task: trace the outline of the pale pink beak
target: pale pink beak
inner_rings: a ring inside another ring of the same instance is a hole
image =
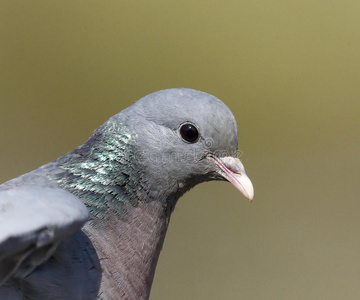
[[[236,189],[237,189],[251,202],[254,196],[254,189],[252,184],[248,176],[246,175],[244,167],[240,160],[238,158],[227,156],[229,157],[225,157],[219,158],[211,155],[207,155],[208,159],[212,160],[218,167],[218,172],[221,176],[234,185]]]

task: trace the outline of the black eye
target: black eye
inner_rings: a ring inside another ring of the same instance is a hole
[[[184,140],[188,142],[193,143],[197,141],[199,137],[199,134],[197,129],[194,125],[187,123],[185,124],[183,124],[180,128],[180,132],[181,136]]]

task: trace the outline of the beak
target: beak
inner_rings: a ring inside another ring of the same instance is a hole
[[[240,160],[238,158],[230,157],[231,156],[219,158],[208,154],[207,158],[213,161],[218,167],[218,173],[225,179],[234,185],[236,189],[237,189],[251,202],[254,196],[254,189],[252,184],[248,176],[246,175],[244,167]]]

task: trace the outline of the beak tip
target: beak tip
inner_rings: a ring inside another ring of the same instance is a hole
[[[245,172],[242,172],[244,173],[238,175],[238,174],[234,175],[234,176],[237,180],[234,182],[232,182],[237,189],[250,201],[251,203],[254,197],[254,188],[252,183],[248,176],[247,176]]]
[[[249,184],[245,190],[244,196],[250,201],[248,202],[252,202],[254,197],[254,189],[252,185],[251,183],[251,187]]]

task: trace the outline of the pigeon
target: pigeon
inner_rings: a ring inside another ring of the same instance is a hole
[[[0,185],[0,299],[148,299],[157,263],[172,212],[179,198],[190,189],[201,182],[216,180],[228,181],[247,198],[251,201],[254,195],[253,186],[237,156],[238,136],[236,121],[230,109],[219,99],[209,94],[192,89],[176,88],[163,90],[147,95],[108,120],[81,146],[54,161]]]

